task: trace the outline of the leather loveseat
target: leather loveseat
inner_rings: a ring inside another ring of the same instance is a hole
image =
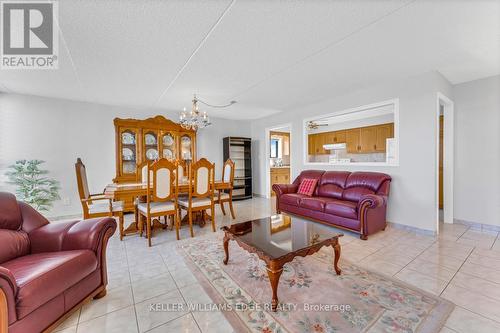
[[[50,223],[34,209],[25,203],[18,202],[12,194],[0,192],[0,333],[18,333],[50,331],[73,311],[77,309],[90,299],[103,297],[106,293],[107,277],[105,252],[108,240],[116,230],[116,221],[111,218],[102,218],[56,223]]]
[[[278,213],[284,212],[302,216],[317,221],[361,234],[360,238],[366,240],[368,236],[380,230],[384,230],[386,226],[386,210],[391,178],[388,174],[373,172],[354,172],[336,171],[308,170],[303,172],[290,184],[274,184],[273,189],[276,194],[276,207]],[[305,178],[318,180],[316,188],[312,196],[308,196],[296,193],[301,182]]]

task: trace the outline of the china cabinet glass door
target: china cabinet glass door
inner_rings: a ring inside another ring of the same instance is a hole
[[[175,160],[177,157],[176,136],[174,134],[170,133],[165,133],[162,138],[162,157],[167,159],[170,160]]]
[[[126,130],[121,133],[121,156],[122,174],[135,174],[136,170],[137,159],[136,138],[136,133],[130,130]]]
[[[144,138],[144,153],[147,160],[152,161],[159,159],[159,155],[157,133],[150,131],[145,133]]]
[[[180,157],[184,160],[192,160],[192,138],[188,135],[182,135],[180,144],[181,150],[181,155]]]

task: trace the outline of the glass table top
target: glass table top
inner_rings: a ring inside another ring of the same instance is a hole
[[[331,227],[299,217],[285,214],[279,214],[269,217],[236,224],[229,226],[222,227],[222,230],[230,233],[236,238],[248,245],[260,250],[272,259],[276,259],[289,253],[304,249],[333,238],[342,236],[344,235]]]

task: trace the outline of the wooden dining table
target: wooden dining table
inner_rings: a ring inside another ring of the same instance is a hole
[[[129,212],[134,212],[135,208],[134,203],[136,198],[145,197],[147,193],[147,183],[112,183],[105,186],[104,195],[115,201],[124,201],[125,203],[124,211]],[[206,211],[204,211],[193,217],[193,223],[197,224],[203,227],[208,219],[209,221],[211,217]],[[125,235],[138,232],[137,213],[135,219],[124,231]],[[178,187],[179,189],[179,194],[189,194],[189,184],[187,180],[179,183]],[[225,183],[221,180],[215,180],[215,192],[229,188],[230,184]],[[157,220],[153,223],[153,228],[157,228],[159,227],[163,228],[166,227]],[[181,223],[186,223],[188,219],[187,215],[182,219]],[[214,196],[218,196],[216,192]]]

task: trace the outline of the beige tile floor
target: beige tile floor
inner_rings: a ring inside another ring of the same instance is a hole
[[[462,224],[442,225],[439,237],[424,236],[410,231],[389,227],[384,231],[370,237],[368,241],[361,241],[356,235],[347,233],[342,239],[342,257],[361,266],[389,275],[452,301],[457,305],[441,332],[479,333],[500,332],[500,240],[497,232],[480,232]],[[116,234],[110,242],[108,250],[108,272],[109,276],[108,295],[102,299],[93,301],[85,306],[62,324],[56,331],[67,333],[102,332],[232,332],[232,328],[221,313],[188,311],[150,311],[149,304],[202,304],[211,303],[210,299],[176,252],[175,232],[163,230],[156,233],[153,239],[153,247],[148,248],[145,239],[134,235],[126,237],[121,243]],[[237,222],[269,215],[274,209],[272,200],[257,198],[235,203]],[[218,211],[216,218],[218,226],[234,222],[229,218]],[[195,227],[195,237],[212,231],[207,227],[201,228]],[[182,239],[188,238],[188,231],[185,226],[181,232]]]

